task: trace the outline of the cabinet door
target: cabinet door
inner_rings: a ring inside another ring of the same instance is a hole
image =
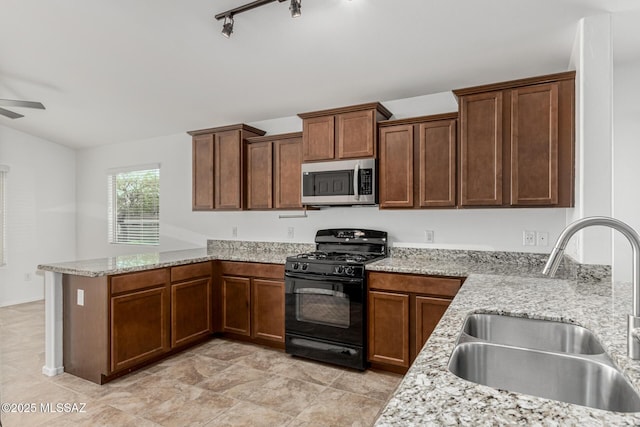
[[[241,131],[237,130],[215,133],[215,150],[214,154],[215,166],[215,209],[229,209],[234,210],[242,208],[242,150]]]
[[[303,120],[303,161],[330,160],[334,159],[335,151],[335,134],[334,115],[329,116],[315,117]]]
[[[368,296],[368,339],[368,361],[376,362],[404,367],[409,367],[410,362],[409,349],[409,295],[374,291],[369,291]]]
[[[211,278],[201,278],[194,280],[173,284],[171,285],[171,318],[172,322],[171,337],[171,348],[183,345],[208,335],[212,332],[211,304],[212,299],[211,292]]]
[[[516,89],[511,91],[511,205],[554,205],[558,203],[558,83],[551,83]]]
[[[223,331],[241,335],[250,336],[250,279],[242,277],[222,276],[222,309]]]
[[[273,172],[272,168],[273,162],[272,142],[248,143],[246,147],[247,169],[247,209],[269,209],[273,207],[272,187],[273,177]]]
[[[340,114],[336,116],[338,131],[338,156],[340,159],[365,157],[372,157],[376,155],[376,145],[375,118],[373,110],[366,110]]]
[[[415,338],[414,340],[415,346],[413,358],[419,353],[433,331],[449,306],[451,300],[439,298],[416,296],[415,299]]]
[[[502,92],[493,92],[463,96],[460,101],[460,194],[460,206],[487,206],[502,205],[502,159],[503,143]]]
[[[293,209],[302,207],[301,200],[301,174],[302,152],[302,142],[301,138],[296,138],[274,142],[274,153],[275,172],[274,176],[275,184],[274,189],[275,193],[274,202],[275,208],[280,209]]]
[[[120,295],[111,298],[111,373],[144,362],[169,350],[169,329],[170,325],[169,310],[169,296],[167,286]]]
[[[399,125],[390,127],[381,128],[380,133],[379,181],[380,183],[379,204],[381,208],[387,208],[414,207],[414,177],[413,173],[414,163],[414,134],[412,125]]]
[[[443,120],[425,123],[419,125],[419,207],[440,207],[455,206],[456,202],[455,195],[456,171],[456,120]]]
[[[192,144],[192,155],[193,159],[192,168],[192,210],[214,210],[214,138],[213,134],[194,136]]]
[[[284,319],[285,308],[284,281],[280,280],[274,280],[258,279],[256,278],[252,280],[252,291],[251,295],[252,307],[252,338],[258,338],[281,343],[284,343],[285,324]]]

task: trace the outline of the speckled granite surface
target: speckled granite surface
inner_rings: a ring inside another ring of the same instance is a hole
[[[450,250],[395,247],[390,250],[389,257],[367,265],[366,270],[446,276],[466,277],[472,274],[493,274],[516,275],[526,277],[544,277],[541,272],[548,256],[547,254],[511,252],[483,251]],[[560,278],[574,278],[580,270],[570,258],[566,257],[556,276]],[[597,275],[606,270],[598,266],[592,270],[591,278],[606,278],[606,274]]]
[[[39,270],[68,274],[92,277],[110,275],[168,267],[212,260],[222,260],[267,263],[284,264],[287,256],[296,254],[304,251],[313,250],[314,245],[260,242],[220,241],[208,241],[208,248],[161,252],[154,252],[132,255],[125,255],[114,257],[49,264],[42,264],[38,266]]]
[[[497,275],[472,274],[468,278],[400,385],[376,422],[377,426],[463,425],[469,426],[490,425],[608,426],[615,425],[640,425],[640,413],[623,414],[594,409],[496,389],[463,380],[448,371],[447,364],[465,318],[469,313],[486,312],[564,321],[586,327],[594,332],[614,361],[631,381],[636,389],[640,389],[640,361],[632,361],[626,357],[626,315],[631,312],[631,286],[627,284],[613,284],[604,281],[590,282]]]

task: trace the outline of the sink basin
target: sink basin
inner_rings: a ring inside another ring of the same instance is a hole
[[[494,314],[473,314],[468,316],[463,327],[463,331],[470,336],[493,343],[548,351],[585,354],[601,354],[605,352],[602,346],[591,332],[587,329],[579,326],[561,322],[525,318]]]
[[[554,321],[538,320],[493,314],[472,314],[467,317],[448,364],[449,371],[463,379],[487,386],[594,408],[619,412],[640,412],[640,396],[618,368],[614,364],[594,335],[586,328]]]
[[[640,412],[640,397],[620,372],[612,365],[567,354],[545,352],[477,342],[459,344],[453,351],[449,364],[449,370],[459,377],[473,382],[497,388],[580,405],[617,412]]]

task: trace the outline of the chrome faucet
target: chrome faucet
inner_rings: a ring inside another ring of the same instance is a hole
[[[594,226],[605,226],[616,230],[623,234],[629,241],[632,247],[633,265],[633,288],[632,305],[633,303],[632,314],[628,315],[627,347],[628,355],[631,359],[637,360],[640,359],[640,340],[638,336],[640,332],[640,293],[640,237],[637,232],[628,225],[614,218],[599,216],[594,216],[581,219],[572,223],[565,228],[560,235],[548,259],[543,271],[544,275],[554,276],[563,258],[562,256],[569,240],[574,234],[585,227]]]

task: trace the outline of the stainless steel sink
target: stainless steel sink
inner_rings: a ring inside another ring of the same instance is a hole
[[[466,334],[488,342],[526,348],[559,352],[586,354],[600,354],[605,352],[595,336],[587,329],[579,326],[561,322],[525,318],[494,314],[472,314],[467,317],[463,329]]]
[[[449,370],[460,378],[487,386],[600,409],[619,412],[640,412],[640,396],[607,355],[593,334],[584,328],[559,322],[486,314],[471,314],[466,320],[448,364]]]

